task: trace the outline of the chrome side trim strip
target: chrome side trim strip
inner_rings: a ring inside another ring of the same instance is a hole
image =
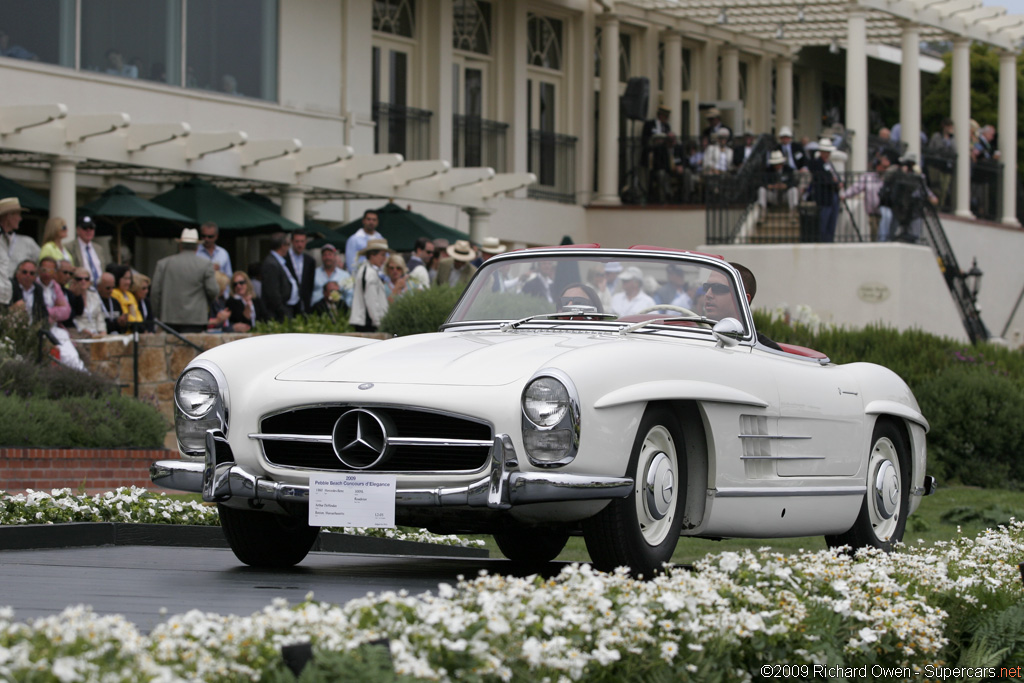
[[[313,435],[291,434],[272,434],[252,433],[248,435],[249,439],[272,441],[300,442],[319,443],[332,443],[334,438],[330,435]]]
[[[746,439],[758,439],[781,440],[808,440],[814,437],[808,436],[784,435],[772,435],[750,434],[739,434],[737,438]]]
[[[826,459],[826,456],[812,455],[800,456],[802,455],[782,455],[772,456],[741,456],[740,460],[822,460]]]
[[[862,496],[866,494],[867,486],[861,485],[859,486],[803,487],[768,487],[758,488],[738,487],[720,488],[716,490],[709,490],[710,494],[715,497],[725,498],[738,497],[803,497],[834,496]]]

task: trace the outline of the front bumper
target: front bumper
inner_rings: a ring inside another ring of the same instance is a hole
[[[398,489],[395,505],[409,507],[466,506],[505,509],[524,504],[621,498],[630,494],[634,485],[633,478],[594,476],[549,472],[521,472],[511,438],[501,433],[495,439],[490,452],[487,471],[476,481],[464,486]],[[245,499],[260,503],[309,503],[309,486],[279,482],[252,474],[236,464],[228,443],[222,432],[212,429],[206,433],[205,461],[163,460],[155,462],[150,469],[152,482],[162,487],[202,494],[205,502],[224,502],[230,499]]]

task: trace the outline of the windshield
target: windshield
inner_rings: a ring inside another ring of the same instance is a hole
[[[730,271],[704,261],[591,255],[556,255],[546,252],[531,257],[528,253],[509,258],[489,259],[482,267],[460,300],[448,323],[521,320],[529,317],[565,313],[565,320],[619,320],[623,322],[638,322],[652,316],[703,316],[715,321],[728,317],[736,318],[747,328],[746,319],[737,294],[738,284]]]

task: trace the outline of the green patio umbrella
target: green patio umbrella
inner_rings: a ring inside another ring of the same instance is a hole
[[[49,210],[49,203],[48,199],[28,188],[27,188],[16,182],[3,176],[0,176],[0,198],[17,197],[22,207],[33,211],[46,212]]]
[[[281,206],[267,196],[254,191],[251,191],[237,196],[238,197],[259,207],[280,215],[281,211]],[[322,235],[331,229],[324,224],[306,215],[303,226],[307,232]]]
[[[237,235],[247,235],[273,232],[281,230],[290,231],[301,229],[301,226],[283,217],[220,189],[208,182],[199,178],[192,178],[180,184],[170,191],[154,197],[152,201],[187,216],[195,223],[215,222],[222,233],[231,233]]]
[[[150,237],[177,237],[181,232],[182,226],[194,223],[189,217],[150,201],[137,196],[134,191],[123,185],[115,185],[107,190],[97,199],[81,207],[81,213],[93,217],[98,224],[108,223],[113,226],[117,247],[117,259],[120,264],[122,236],[123,229],[129,225],[134,228],[136,233]]]
[[[379,217],[379,225],[378,230],[388,242],[390,248],[396,251],[413,251],[417,238],[426,237],[430,239],[445,238],[453,243],[458,240],[470,240],[468,234],[432,220],[418,213],[402,208],[393,202],[376,209]],[[340,249],[344,249],[347,239],[361,227],[361,218],[336,229],[327,231],[323,240],[315,240],[310,246],[321,246],[325,243],[330,242]]]

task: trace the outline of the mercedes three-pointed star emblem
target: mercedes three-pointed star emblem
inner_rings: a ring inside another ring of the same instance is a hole
[[[388,441],[389,425],[393,433],[393,427],[385,416],[366,409],[358,408],[345,412],[336,422],[333,431],[333,444],[335,453],[342,463],[354,469],[367,469],[379,463],[387,454],[389,445]]]

